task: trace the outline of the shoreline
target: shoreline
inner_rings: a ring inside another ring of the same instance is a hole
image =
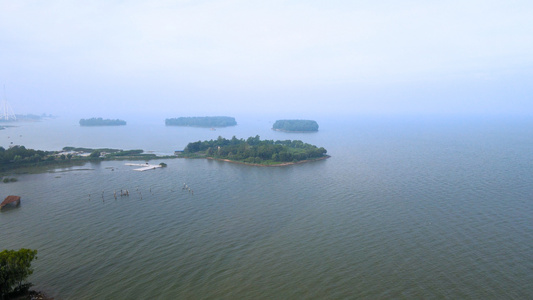
[[[207,159],[211,160],[228,162],[238,164],[253,166],[266,167],[279,167],[293,165],[300,164],[317,161],[324,160],[329,158],[332,156],[326,155],[320,158],[310,159],[294,162],[288,162],[277,164],[269,165],[261,164],[249,163],[237,161],[226,159],[220,159],[212,157],[204,157]]]
[[[105,161],[147,161],[165,159],[175,159],[179,157],[172,155],[168,155],[166,156],[150,156],[146,157],[138,156],[124,156],[105,158],[95,158],[81,157],[69,160],[65,160],[43,161],[32,163],[13,165],[6,165],[0,167],[0,177],[13,174],[21,174],[16,171],[21,169],[36,168],[61,167],[78,166],[84,165],[86,163],[97,163]]]
[[[278,129],[272,128],[272,130],[280,132],[295,133],[311,133],[318,132],[318,130],[308,131],[293,131],[281,129]]]
[[[202,128],[223,128],[237,126],[238,124],[233,125],[221,126],[212,126],[194,125],[169,125],[165,124],[165,126],[169,126],[184,127]]]
[[[31,290],[28,292],[28,296],[33,300],[54,300],[54,298],[49,296],[45,292],[37,290]]]

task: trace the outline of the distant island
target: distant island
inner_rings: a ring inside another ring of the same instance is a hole
[[[326,149],[305,143],[299,140],[287,140],[283,141],[263,140],[257,135],[246,139],[238,139],[234,136],[230,140],[220,137],[216,140],[192,142],[187,145],[183,152],[178,154],[178,157],[187,158],[206,158],[248,164],[264,166],[277,166],[293,164],[323,159],[328,158]]]
[[[165,120],[165,125],[170,126],[181,126],[202,127],[222,127],[233,126],[237,125],[236,119],[232,117],[222,116],[214,116],[210,117],[188,117],[170,118]]]
[[[126,125],[126,121],[118,119],[112,120],[112,119],[92,118],[90,119],[80,119],[79,123],[81,127],[82,126],[117,126]]]
[[[313,132],[318,131],[319,126],[316,121],[312,120],[277,120],[273,125],[273,130],[281,131],[294,132]]]

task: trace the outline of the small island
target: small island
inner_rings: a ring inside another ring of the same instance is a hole
[[[272,129],[277,131],[294,132],[317,132],[319,127],[316,121],[312,120],[277,120],[273,125]]]
[[[93,118],[89,118],[91,119],[81,119],[79,122],[80,126],[117,126],[126,125],[126,121],[118,119],[113,120],[111,119]]]
[[[326,149],[305,143],[299,140],[285,140],[283,141],[263,140],[257,135],[246,139],[238,139],[234,136],[229,140],[219,136],[216,140],[192,142],[187,145],[183,152],[179,153],[177,157],[188,158],[206,158],[246,164],[264,166],[280,166],[306,162],[324,159],[329,157]]]
[[[202,127],[225,127],[238,125],[235,119],[236,118],[224,116],[213,116],[211,117],[188,117],[170,118],[165,120],[165,125],[170,126],[181,126]]]

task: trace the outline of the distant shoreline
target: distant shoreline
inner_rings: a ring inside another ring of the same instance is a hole
[[[13,173],[16,169],[25,169],[43,167],[69,166],[80,165],[90,162],[113,161],[122,161],[126,160],[133,161],[146,161],[166,159],[174,159],[179,157],[175,155],[160,155],[144,153],[144,150],[127,150],[103,148],[98,149],[84,148],[65,147],[60,151],[47,151],[27,149],[31,151],[40,151],[44,153],[34,154],[40,156],[38,161],[29,161],[22,160],[17,162],[11,161],[7,163],[0,164],[0,177]],[[12,148],[8,148],[6,152],[11,151]],[[92,156],[96,151],[98,156]]]
[[[221,128],[237,126],[237,124],[233,125],[221,125],[217,126],[199,125],[165,125],[167,126],[184,127],[204,128]]]
[[[326,155],[325,156],[317,158],[305,160],[303,160],[295,162],[287,162],[278,164],[274,164],[270,165],[262,164],[249,163],[237,161],[226,159],[222,159],[211,157],[205,157],[206,159],[220,161],[246,165],[252,166],[269,167],[279,167],[293,165],[300,164],[317,161],[324,160],[329,158],[332,156]]]
[[[79,122],[80,126],[86,127],[101,126],[123,126],[127,125],[127,122],[123,120],[117,119],[112,119],[94,118],[95,117],[88,119],[80,119]]]
[[[175,126],[198,127],[204,127],[208,128],[217,127],[225,127],[238,125],[234,117],[222,116],[207,116],[205,117],[187,117],[169,118],[165,119],[165,126]]]
[[[293,131],[289,130],[279,129],[272,128],[272,130],[281,132],[296,133],[309,133],[318,132],[318,130],[301,131]]]

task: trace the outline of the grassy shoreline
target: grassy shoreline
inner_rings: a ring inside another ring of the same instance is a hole
[[[281,129],[272,128],[273,131],[283,132],[290,133],[315,133],[319,131],[317,130],[312,130],[300,131],[296,131]]]

